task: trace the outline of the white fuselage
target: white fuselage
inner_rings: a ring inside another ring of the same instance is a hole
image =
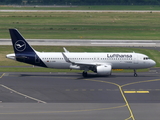
[[[112,67],[112,69],[140,69],[147,68],[151,67],[155,65],[155,63],[153,60],[149,59],[146,55],[138,53],[82,53],[68,52],[70,53],[65,53],[66,57],[73,62],[94,63],[92,64],[104,64],[111,65]],[[70,69],[71,67],[71,63],[66,62],[62,54],[63,53],[57,52],[36,52],[39,57],[44,63],[48,68],[66,69]]]

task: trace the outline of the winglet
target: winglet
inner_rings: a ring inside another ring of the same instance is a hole
[[[65,52],[65,53],[69,53],[69,52],[64,46],[63,48]]]
[[[67,58],[65,54],[62,52],[62,54],[66,62],[72,63],[74,63],[70,61],[69,58]]]

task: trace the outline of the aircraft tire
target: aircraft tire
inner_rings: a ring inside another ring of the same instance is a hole
[[[87,72],[84,71],[82,74],[84,78],[88,76]]]
[[[135,72],[134,75],[134,77],[137,77],[138,76]]]

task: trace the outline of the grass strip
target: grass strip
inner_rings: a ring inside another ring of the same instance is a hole
[[[0,38],[5,38],[9,39],[10,38],[8,30],[10,28],[16,28],[23,34],[25,38],[30,39],[107,39],[140,40],[159,40],[160,36],[159,32],[160,28],[160,23],[159,21],[160,17],[160,13],[149,13],[151,12],[145,13],[102,13],[71,13],[73,12],[65,13],[45,13],[41,12],[29,13],[30,12],[22,13],[21,12],[15,13],[5,13],[1,12],[0,15]]]

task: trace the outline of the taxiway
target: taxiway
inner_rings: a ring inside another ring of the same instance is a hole
[[[149,120],[153,119],[155,120],[159,120],[160,100],[160,77],[159,72],[157,69],[156,71],[144,73],[139,73],[138,72],[139,76],[134,78],[132,73],[113,73],[113,75],[109,77],[100,77],[92,74],[87,78],[82,78],[80,73],[75,73],[1,73],[0,82],[0,114],[2,119],[15,120],[19,119],[28,120],[28,119],[33,120],[37,119],[42,120],[46,119],[51,120],[54,118],[54,120],[78,120],[80,119],[95,120],[99,119],[104,120],[122,120],[126,119],[131,120],[137,120],[141,119]]]

